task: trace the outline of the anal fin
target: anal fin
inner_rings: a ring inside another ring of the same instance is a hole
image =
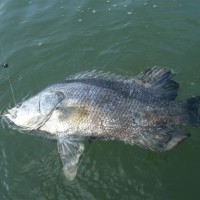
[[[163,152],[167,151],[174,148],[176,146],[180,143],[185,139],[190,136],[190,134],[184,130],[178,129],[174,127],[164,127],[160,128],[148,127],[144,127],[142,128],[138,128],[135,134],[136,136],[133,140],[132,142],[137,145],[154,151]]]

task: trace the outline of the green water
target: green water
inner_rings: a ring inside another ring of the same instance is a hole
[[[135,75],[146,68],[156,65],[170,67],[177,73],[175,80],[181,84],[178,99],[184,99],[194,95],[200,95],[200,0],[194,0],[89,0],[63,0],[59,1],[47,0],[0,0],[0,38],[3,44],[5,57],[10,65],[9,72],[17,102],[22,101],[24,97],[31,96],[50,84],[60,81],[72,74],[87,70],[99,70],[108,71],[123,75]],[[57,151],[57,147],[55,142],[21,134],[14,130],[0,126],[0,200],[23,200],[78,199],[97,199],[170,200],[194,200],[199,199],[200,193],[200,128],[186,127],[192,136],[176,148],[166,153],[157,153],[119,142],[97,142],[90,144],[86,143],[86,149],[75,181],[69,183],[63,175],[61,162]],[[14,104],[5,70],[0,68],[0,107],[1,113]],[[3,53],[0,51],[0,63],[4,62]]]

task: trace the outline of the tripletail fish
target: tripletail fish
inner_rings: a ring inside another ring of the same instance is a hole
[[[58,151],[63,164],[64,175],[70,180],[74,179],[76,175],[80,158],[83,153],[85,140],[114,140],[137,145],[141,147],[155,151],[164,152],[173,148],[190,135],[190,134],[179,126],[200,126],[200,120],[198,110],[200,103],[200,96],[192,97],[184,101],[177,101],[176,98],[179,84],[171,79],[176,75],[171,70],[160,67],[154,67],[145,71],[134,77],[127,77],[106,73],[93,71],[76,74],[59,83],[53,84],[27,100],[10,109],[4,113],[3,118],[12,128],[16,128],[23,133],[40,136],[57,141]]]

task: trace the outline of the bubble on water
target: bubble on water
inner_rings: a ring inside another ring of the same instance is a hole
[[[92,10],[92,13],[96,13],[96,10]]]
[[[86,9],[90,10],[90,7],[89,7]]]
[[[191,87],[192,86],[196,84],[194,82],[190,82]]]
[[[114,4],[111,6],[116,7],[117,7],[117,4]]]
[[[82,22],[82,19],[78,19],[78,22]]]
[[[158,6],[154,4],[152,7],[155,8],[159,7]]]
[[[143,5],[145,6],[149,4],[147,3],[146,1]]]
[[[64,9],[64,7],[62,6],[59,8]]]
[[[29,3],[30,4],[32,4],[31,0]]]
[[[145,28],[149,28],[149,25],[145,25]]]
[[[124,5],[124,8],[127,8],[127,5]]]
[[[105,1],[108,3],[110,3],[110,0]]]
[[[111,8],[108,8],[109,11],[111,11]]]
[[[41,46],[42,44],[42,42],[38,43],[38,46]]]
[[[127,14],[130,15],[133,13],[130,11],[128,11]]]

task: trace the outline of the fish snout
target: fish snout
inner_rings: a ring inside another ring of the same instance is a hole
[[[8,110],[4,115],[3,113],[3,117],[4,117],[10,120],[15,119],[17,117],[16,112],[17,114],[16,110],[12,109]]]

